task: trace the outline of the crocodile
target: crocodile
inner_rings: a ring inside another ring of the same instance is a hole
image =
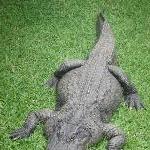
[[[10,139],[15,140],[30,136],[33,132],[39,122],[42,122],[44,125],[44,133],[48,141],[47,150],[85,150],[90,145],[97,142],[101,139],[105,137],[109,141],[105,149],[112,150],[120,150],[126,142],[126,137],[123,131],[111,123],[109,123],[110,119],[113,114],[118,108],[122,100],[123,95],[124,97],[124,102],[129,108],[133,108],[137,110],[144,108],[144,106],[140,99],[139,95],[135,86],[129,79],[122,69],[119,68],[116,58],[115,47],[115,42],[113,33],[111,27],[106,18],[102,13],[98,17],[96,25],[99,32],[96,42],[91,53],[87,59],[83,60],[70,60],[66,61],[55,71],[53,75],[46,83],[47,85],[56,89],[57,93],[57,102],[55,110],[51,110],[47,108],[37,111],[29,113],[27,118],[22,127],[16,130],[10,134]]]

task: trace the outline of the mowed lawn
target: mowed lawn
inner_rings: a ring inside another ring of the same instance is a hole
[[[1,27],[0,32],[1,33],[0,40],[0,115],[0,150],[44,150],[47,142],[43,136],[42,125],[38,126],[34,133],[31,137],[13,142],[8,138],[11,131],[21,126],[29,112],[38,110],[44,108],[54,109],[56,94],[54,89],[45,89],[42,85],[63,61],[77,58],[82,59],[86,58],[91,50],[95,43],[96,35],[95,26],[97,14],[103,9],[105,9],[105,15],[112,27],[116,40],[116,47],[118,55],[119,64],[126,72],[137,87],[140,96],[145,105],[146,110],[134,111],[136,110],[129,110],[123,103],[110,121],[123,129],[126,134],[127,140],[124,150],[150,150],[150,4],[149,0],[107,0],[103,1],[93,0],[24,0],[0,0],[0,23]],[[87,148],[90,150],[104,150],[107,143],[105,139],[97,144]]]

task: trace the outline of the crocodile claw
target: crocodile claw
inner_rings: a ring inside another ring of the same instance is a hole
[[[126,105],[131,109],[135,108],[137,110],[141,109],[145,109],[143,104],[144,103],[140,102],[140,98],[139,98],[138,94],[129,94],[128,96],[127,94],[126,101]]]

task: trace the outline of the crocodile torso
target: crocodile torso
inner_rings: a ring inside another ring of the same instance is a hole
[[[103,137],[106,136],[109,141],[107,149],[112,150],[120,150],[125,142],[125,137],[123,132],[112,124],[108,123],[110,118],[115,110],[117,109],[121,101],[121,97],[124,95],[127,106],[137,108],[135,109],[144,108],[138,97],[137,91],[133,85],[128,79],[126,75],[116,66],[115,54],[114,45],[114,38],[110,26],[106,20],[100,14],[98,22],[101,35],[98,39],[96,44],[87,60],[68,61],[61,65],[59,69],[54,73],[54,77],[48,81],[48,85],[55,86],[58,95],[56,109],[55,111],[51,111],[47,109],[44,109],[36,112],[30,113],[23,127],[23,128],[17,130],[11,134],[11,138],[14,139],[22,138],[30,135],[38,121],[42,121],[45,125],[45,133],[48,138],[48,150],[82,150],[86,149],[89,144],[95,143]]]
[[[121,101],[122,91],[122,89],[119,83],[113,75],[109,72],[107,64],[104,64],[102,67],[100,62],[94,62],[88,61],[84,63],[84,65],[79,68],[77,68],[65,74],[58,83],[57,88],[58,98],[62,104],[60,104],[56,110],[59,110],[63,117],[68,118],[67,114],[69,115],[73,113],[74,113],[75,116],[71,116],[72,120],[72,121],[79,122],[89,122],[89,124],[92,117],[97,123],[101,121],[108,121],[112,113],[118,106]],[[80,120],[75,120],[78,118]]]

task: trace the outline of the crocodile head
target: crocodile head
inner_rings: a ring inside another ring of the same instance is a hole
[[[66,125],[68,126],[62,126],[58,128],[57,129],[50,140],[49,139],[48,150],[85,150],[86,148],[87,143],[88,143],[91,136],[90,130],[83,126]]]

